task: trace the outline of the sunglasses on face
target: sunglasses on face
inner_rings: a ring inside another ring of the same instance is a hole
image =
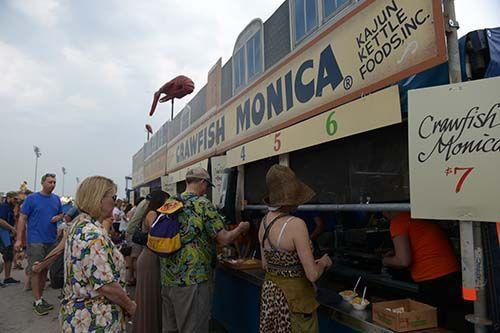
[[[48,173],[44,175],[45,178],[49,177],[54,178],[56,177],[56,175],[52,173]]]

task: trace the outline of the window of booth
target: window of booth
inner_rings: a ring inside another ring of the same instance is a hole
[[[253,26],[252,29],[242,32],[243,35],[236,46],[240,48],[233,54],[233,79],[234,77],[233,91],[237,91],[244,87],[245,85],[263,71],[263,56],[262,33],[262,28],[260,28]]]
[[[340,11],[344,8],[350,3],[353,1],[351,0],[323,0],[323,16],[324,18],[328,18],[332,16]]]
[[[295,23],[294,27],[295,33],[295,43],[299,42],[312,32],[318,25],[318,19],[317,0],[294,0],[294,5]]]
[[[246,49],[247,71],[249,80],[253,78],[258,73],[262,72],[262,59],[261,36],[261,31],[259,30],[247,41],[246,45]]]
[[[235,90],[241,87],[245,84],[245,58],[244,47],[242,47],[236,53],[233,57],[233,61],[234,81],[234,90]]]

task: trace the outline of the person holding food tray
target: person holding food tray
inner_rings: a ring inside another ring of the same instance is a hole
[[[315,291],[312,283],[319,279],[325,270],[332,265],[332,261],[326,254],[318,260],[314,260],[311,242],[305,222],[301,219],[290,215],[299,205],[307,203],[315,196],[315,192],[308,186],[299,180],[290,168],[279,165],[272,165],[266,176],[266,181],[268,194],[264,199],[270,210],[263,219],[259,231],[259,238],[262,256],[262,263],[266,274],[261,294],[260,327],[260,332],[318,332],[318,321],[316,311],[319,305],[315,298]]]

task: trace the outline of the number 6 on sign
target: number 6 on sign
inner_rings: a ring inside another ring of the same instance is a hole
[[[336,121],[333,117],[335,113],[335,111],[332,111],[329,115],[326,122],[326,131],[328,135],[332,136],[336,134],[338,127],[338,125]]]

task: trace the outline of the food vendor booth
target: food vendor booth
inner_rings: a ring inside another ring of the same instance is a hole
[[[228,332],[258,332],[260,288],[264,278],[264,272],[254,260],[260,257],[257,235],[258,226],[267,208],[262,202],[265,192],[265,174],[273,164],[287,165],[306,183],[316,190],[317,195],[314,201],[298,208],[297,214],[307,222],[312,216],[323,219],[322,232],[315,243],[315,255],[330,254],[334,264],[315,285],[320,305],[318,312],[321,332],[382,332],[405,331],[438,332],[484,332],[494,327],[492,320],[496,315],[498,281],[494,278],[492,257],[498,247],[495,224],[477,226],[488,240],[473,241],[472,222],[459,222],[472,220],[472,216],[464,214],[463,209],[470,209],[470,198],[461,200],[462,215],[446,214],[430,214],[439,203],[439,195],[427,196],[427,201],[419,203],[412,217],[433,219],[448,236],[462,264],[464,286],[462,291],[464,298],[469,301],[461,310],[449,309],[449,315],[454,323],[446,327],[437,328],[436,309],[423,304],[415,305],[417,317],[402,325],[397,314],[386,315],[388,304],[407,312],[412,306],[404,304],[406,299],[419,299],[419,288],[406,270],[388,269],[382,265],[383,254],[392,249],[389,221],[383,216],[382,211],[410,211],[410,195],[418,201],[426,197],[435,179],[416,172],[426,169],[415,163],[409,147],[418,140],[409,135],[409,113],[422,114],[424,110],[453,109],[459,103],[469,102],[482,91],[485,110],[494,110],[497,96],[493,91],[500,81],[488,82],[473,89],[474,93],[458,98],[444,92],[467,89],[467,85],[443,86],[432,93],[433,99],[425,94],[418,98],[407,92],[418,88],[448,83],[448,64],[445,63],[400,81],[396,84],[361,96],[353,101],[337,106],[298,123],[277,124],[268,130],[268,134],[230,149],[226,153],[227,168],[222,187],[222,205],[228,215],[234,215],[235,219],[249,220],[254,226],[247,239],[239,241],[231,250],[221,251],[219,264],[216,272],[213,317]],[[364,310],[358,310],[339,292],[355,288],[360,296],[365,286],[371,306]],[[480,195],[474,212],[488,208],[490,213],[484,221],[493,221],[500,213],[491,200],[485,202]],[[490,248],[489,263],[470,263],[471,258],[478,260],[477,251],[488,242],[494,246]],[[463,38],[460,44],[463,59],[471,60],[466,54],[466,45],[477,37],[474,33]],[[493,287],[486,292],[471,275],[480,273]],[[484,136],[491,137],[490,150],[495,152],[493,145],[500,136],[498,129],[493,128]],[[500,165],[497,155],[491,154],[490,169]],[[439,175],[447,168],[441,166],[431,169]],[[479,302],[485,308],[478,312]],[[476,190],[486,185],[480,182]],[[455,174],[459,183],[461,174]],[[481,219],[478,213],[473,219]],[[489,266],[489,275],[485,270]]]
[[[463,200],[440,201],[442,192],[431,193],[433,186],[443,187],[460,180],[470,166],[458,162],[423,166],[415,158],[424,146],[412,146],[420,142],[411,136],[414,124],[423,120],[411,118],[426,109],[435,110],[437,118],[441,109],[452,109],[451,97],[444,92],[466,91],[468,86],[442,86],[457,81],[453,76],[457,65],[464,81],[498,76],[500,29],[491,29],[471,33],[461,39],[456,54],[450,42],[456,34],[456,24],[451,13],[444,14],[441,0],[368,0],[354,1],[342,17],[327,23],[296,49],[282,56],[243,87],[235,87],[236,73],[227,70],[234,61],[222,66],[220,60],[210,71],[207,84],[189,104],[189,110],[165,125],[165,140],[154,145],[155,135],[134,158],[133,177],[136,190],[160,188],[172,194],[180,193],[185,189],[184,178],[189,167],[202,166],[210,172],[215,186],[208,195],[226,217],[230,228],[233,221],[251,221],[250,231],[233,245],[218,249],[218,261],[214,278],[212,320],[216,332],[259,332],[260,290],[265,274],[261,267],[257,230],[267,209],[262,200],[266,193],[266,173],[274,163],[289,166],[301,180],[314,189],[317,195],[311,202],[299,207],[296,213],[306,222],[313,242],[315,257],[329,253],[334,264],[316,283],[320,332],[383,332],[404,331],[439,332],[485,332],[498,326],[500,297],[498,275],[500,258],[496,225],[491,223],[476,224],[470,221],[491,221],[494,208],[487,217],[472,208],[483,205],[470,206]],[[475,309],[464,309],[469,316],[466,324],[463,313],[450,310],[455,326],[437,328],[436,310],[410,301],[419,298],[419,288],[406,270],[387,268],[382,265],[383,256],[393,248],[389,221],[382,212],[410,212],[410,201],[414,218],[434,219],[450,240],[461,263],[464,296]],[[413,90],[441,85],[443,101]],[[371,303],[361,311],[348,300],[354,296],[341,291],[352,291]],[[258,32],[263,22],[253,21],[238,39]],[[291,15],[286,1],[268,21],[278,22],[282,14]],[[474,173],[469,172],[462,184],[463,191],[455,191],[458,185],[453,183],[452,194],[465,193]],[[488,139],[500,136],[496,126],[489,132],[476,134]],[[207,106],[205,111],[192,122],[198,104]],[[267,54],[269,46],[278,47],[277,41],[263,44],[262,53]],[[258,36],[269,38],[273,26],[265,22],[268,31]],[[489,92],[494,84],[488,83],[478,88]],[[445,215],[433,206],[447,207]],[[463,95],[461,101],[473,100],[471,95]],[[499,160],[491,160],[490,164],[498,169]],[[492,206],[489,198],[485,203],[490,211]],[[484,149],[494,150],[494,142]],[[444,186],[441,178],[447,169]],[[240,53],[235,46],[234,59]],[[445,125],[428,125],[435,129]]]

